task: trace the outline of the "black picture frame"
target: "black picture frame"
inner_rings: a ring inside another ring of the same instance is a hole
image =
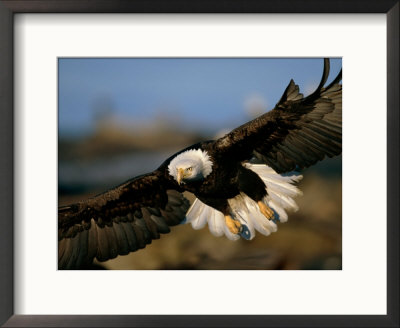
[[[212,327],[228,326],[233,327],[337,327],[399,327],[399,153],[399,0],[273,0],[269,1],[253,0],[208,0],[202,1],[174,0],[170,1],[160,0],[77,0],[30,0],[26,1],[14,0],[0,0],[0,234],[0,323],[5,327],[154,327],[160,326],[189,327],[207,326]],[[383,13],[387,15],[387,245],[387,315],[294,315],[290,316],[274,315],[249,315],[233,316],[215,315],[211,316],[169,315],[113,315],[109,316],[71,315],[14,315],[13,242],[13,199],[14,183],[13,156],[14,152],[13,141],[13,18],[15,13]]]

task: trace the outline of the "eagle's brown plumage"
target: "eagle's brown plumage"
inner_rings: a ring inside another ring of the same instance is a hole
[[[284,173],[298,168],[302,169],[314,164],[326,156],[330,157],[341,154],[342,132],[342,96],[341,71],[329,86],[323,88],[329,73],[329,60],[325,58],[324,72],[320,84],[314,93],[305,98],[299,91],[299,87],[291,80],[282,97],[273,110],[235,129],[222,138],[216,141],[216,148],[219,152],[228,153],[239,160],[250,160],[253,155],[257,160],[270,166],[278,173]]]
[[[184,218],[190,203],[179,192],[169,187],[163,176],[156,172],[135,178],[109,191],[79,203],[59,208],[58,233],[59,243],[58,247],[59,269],[73,269],[87,266],[96,258],[100,261],[105,261],[130,252],[143,248],[153,240],[159,238],[160,233],[166,233],[170,231],[169,226],[179,224]]]
[[[73,269],[85,267],[91,263],[94,258],[103,261],[143,248],[153,240],[159,238],[160,234],[170,232],[169,226],[177,225],[184,219],[190,203],[181,193],[186,190],[192,192],[204,203],[224,213],[227,209],[227,201],[243,191],[255,201],[265,196],[265,186],[256,174],[242,166],[243,162],[267,164],[279,173],[305,168],[327,157],[332,157],[341,153],[342,132],[342,96],[341,73],[325,88],[329,72],[329,60],[325,59],[321,82],[314,93],[304,98],[299,92],[299,87],[291,80],[282,97],[273,110],[237,128],[218,140],[199,143],[191,146],[169,158],[154,172],[132,179],[117,187],[93,198],[72,205],[59,208],[58,227],[58,261],[59,269]],[[176,155],[190,149],[200,149],[207,152],[213,164],[211,173],[205,179],[180,186],[168,172],[168,165]]]

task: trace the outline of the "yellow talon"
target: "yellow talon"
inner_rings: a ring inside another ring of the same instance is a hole
[[[264,203],[262,201],[258,201],[258,205],[261,212],[268,220],[270,220],[274,218],[274,214],[273,210]]]
[[[239,221],[235,220],[229,215],[225,215],[225,223],[228,228],[232,234],[238,234],[240,230],[241,226],[241,224]]]

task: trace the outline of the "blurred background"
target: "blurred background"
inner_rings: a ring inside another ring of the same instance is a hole
[[[198,58],[60,58],[58,64],[58,136],[58,185],[59,207],[98,194],[135,176],[154,170],[168,157],[181,149],[194,143],[219,137],[236,127],[273,108],[280,98],[291,78],[300,86],[300,90],[305,96],[315,90],[321,78],[323,63],[322,58],[298,59],[241,58],[236,59]],[[304,179],[298,184],[304,195],[296,199],[300,209],[295,213],[289,213],[289,222],[279,225],[278,231],[267,237],[259,234],[252,240],[231,241],[224,237],[213,237],[206,227],[195,232],[190,225],[180,225],[172,228],[170,233],[137,252],[102,263],[95,262],[94,269],[319,269],[335,270],[341,269],[342,257],[342,162],[340,157],[327,159],[302,172]],[[331,59],[331,72],[328,83],[336,77],[341,67],[341,59]],[[187,198],[194,200],[193,195],[187,194]]]

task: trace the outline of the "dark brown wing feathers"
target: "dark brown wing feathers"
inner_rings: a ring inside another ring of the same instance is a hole
[[[315,92],[305,98],[299,91],[299,87],[291,80],[282,97],[273,110],[239,127],[217,141],[214,146],[219,154],[233,157],[240,161],[249,160],[265,163],[279,173],[291,171],[297,168],[302,169],[314,164],[327,156],[332,157],[341,153],[342,131],[342,98],[341,73],[324,89],[329,73],[329,60],[325,58],[322,78]]]
[[[189,203],[180,192],[169,188],[168,183],[161,174],[152,173],[131,180],[116,188],[83,202],[60,208],[59,213],[58,229],[59,249],[58,255],[59,263],[59,269],[70,269],[83,268],[91,263],[95,257],[100,261],[104,261],[114,258],[119,255],[124,255],[144,247],[154,239],[159,239],[161,234],[170,232],[169,226],[177,225],[184,219]]]

